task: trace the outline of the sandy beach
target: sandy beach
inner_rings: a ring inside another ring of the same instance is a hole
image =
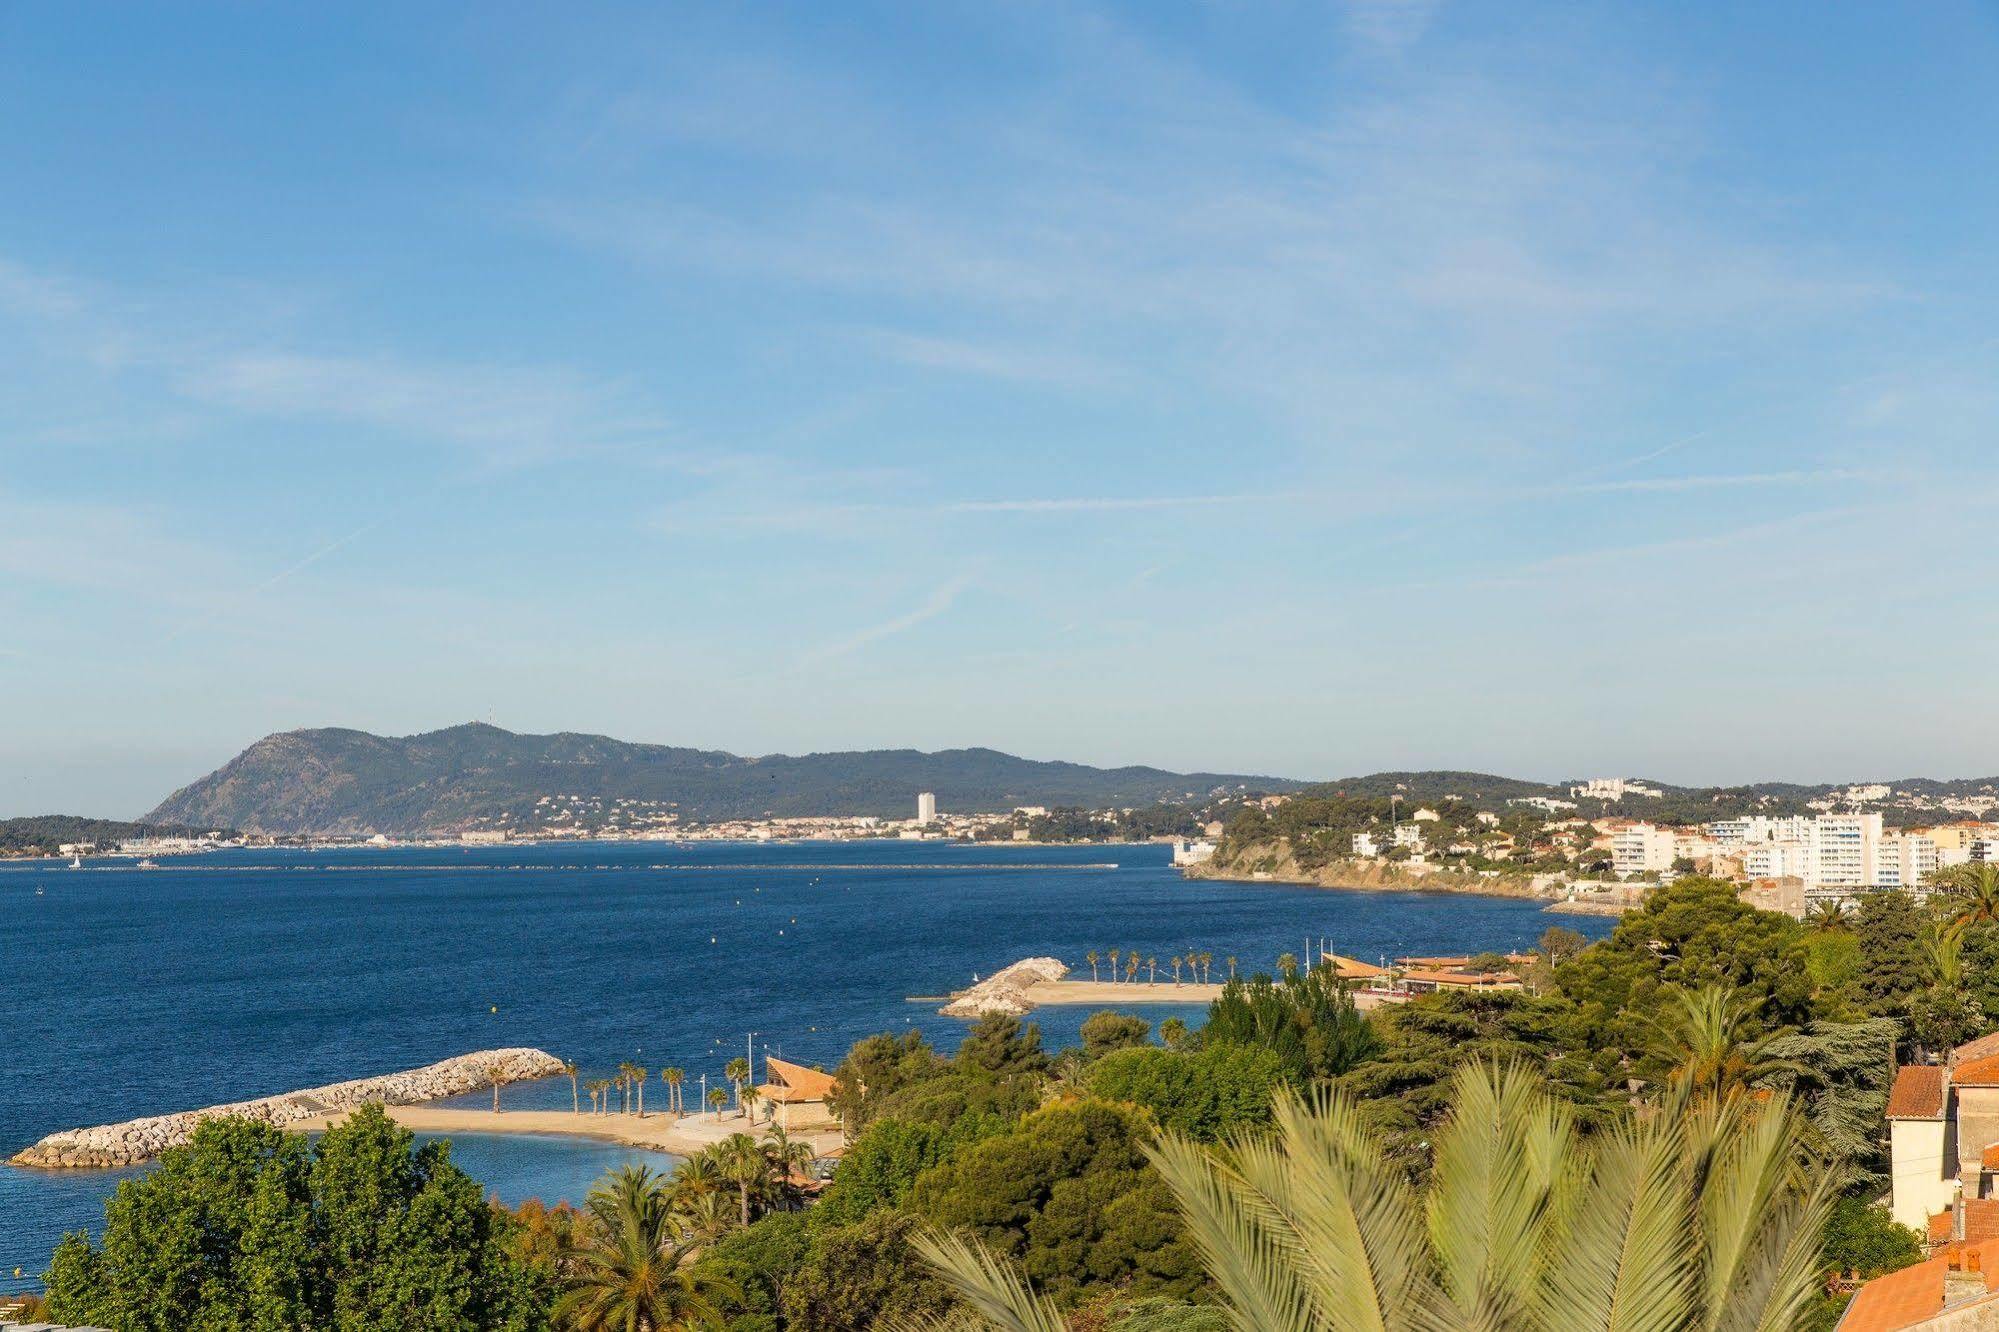
[[[718,1118],[707,1113],[679,1118],[661,1112],[646,1115],[574,1113],[557,1110],[492,1110],[428,1105],[388,1106],[387,1113],[398,1123],[416,1132],[445,1135],[460,1133],[540,1135],[589,1138],[681,1155],[693,1154],[737,1132],[747,1132],[760,1138],[769,1126],[759,1120],[755,1125],[730,1111]],[[793,1130],[790,1137],[810,1145],[816,1154],[841,1146],[840,1132]],[[317,1117],[288,1127],[309,1132],[321,1131],[345,1118],[345,1112]]]
[[[1203,984],[1191,983],[1175,984],[1171,982],[1137,983],[1057,980],[1035,983],[1030,990],[1030,996],[1036,1005],[1064,1005],[1087,1004],[1103,1006],[1138,1004],[1208,1004],[1220,995],[1223,987],[1220,983]]]

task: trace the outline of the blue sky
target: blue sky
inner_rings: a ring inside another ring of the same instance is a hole
[[[1262,4],[8,6],[0,24],[0,812],[136,812],[268,731],[331,723],[401,733],[472,719],[749,751],[988,744],[1034,756],[1321,776],[1407,765],[1696,781],[1999,772],[1989,668],[1999,644],[1992,524],[1999,347],[1999,19],[1989,4],[1602,5],[1379,0]]]

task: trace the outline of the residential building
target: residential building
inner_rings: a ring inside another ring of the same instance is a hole
[[[1586,780],[1582,785],[1570,788],[1570,794],[1579,798],[1618,802],[1628,795],[1663,799],[1663,791],[1647,786],[1636,780],[1620,778],[1598,778]]]
[[[1884,834],[1876,845],[1873,884],[1876,888],[1914,890],[1921,889],[1940,866],[1938,847],[1930,837],[1916,833]]]
[[[1638,874],[1657,874],[1671,870],[1674,858],[1674,834],[1672,830],[1645,823],[1633,823],[1619,829],[1613,834],[1611,847],[1613,871],[1620,876]]]
[[[937,821],[937,807],[935,794],[931,792],[923,792],[917,796],[916,823],[927,825]]]
[[[1216,847],[1215,843],[1203,840],[1191,841],[1177,838],[1172,845],[1172,865],[1183,866],[1198,864],[1211,860],[1215,853]]]
[[[1806,883],[1810,888],[1844,888],[1863,889],[1872,885],[1874,878],[1873,852],[1882,835],[1882,820],[1878,813],[1866,814],[1824,814],[1813,821],[1807,841]]]
[[[1379,857],[1381,849],[1372,833],[1362,832],[1353,835],[1351,839],[1352,854],[1358,857],[1369,858]]]
[[[1804,878],[1806,858],[1804,843],[1795,841],[1761,843],[1744,846],[1740,852],[1744,876],[1754,879]]]
[[[1423,829],[1412,822],[1395,825],[1392,836],[1393,846],[1415,849],[1420,849],[1424,844]]]

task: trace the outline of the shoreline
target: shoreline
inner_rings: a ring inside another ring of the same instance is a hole
[[[707,1112],[677,1118],[666,1112],[652,1112],[642,1117],[626,1113],[597,1113],[553,1110],[494,1110],[429,1105],[386,1106],[386,1113],[398,1124],[415,1132],[447,1137],[465,1134],[506,1137],[533,1136],[600,1141],[681,1156],[693,1155],[737,1132],[759,1136],[771,1126],[726,1112],[719,1119]],[[817,1156],[843,1143],[839,1129],[800,1129],[790,1131],[791,1138],[809,1144]],[[322,1132],[347,1119],[350,1109],[313,1116],[286,1127],[308,1133]]]
[[[561,1074],[563,1063],[547,1052],[525,1046],[467,1053],[418,1068],[195,1109],[51,1133],[10,1157],[8,1165],[49,1169],[103,1169],[139,1165],[157,1158],[163,1151],[188,1143],[199,1123],[212,1118],[244,1117],[282,1129],[330,1115],[341,1116],[366,1103],[381,1103],[394,1107],[413,1107],[478,1091],[492,1084],[539,1080]]]

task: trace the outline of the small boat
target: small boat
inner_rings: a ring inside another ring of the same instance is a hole
[[[137,862],[136,868],[144,870],[158,869],[157,862],[148,857]]]
[[[75,869],[79,869],[83,867],[80,855],[74,855],[70,864],[70,868]]]

